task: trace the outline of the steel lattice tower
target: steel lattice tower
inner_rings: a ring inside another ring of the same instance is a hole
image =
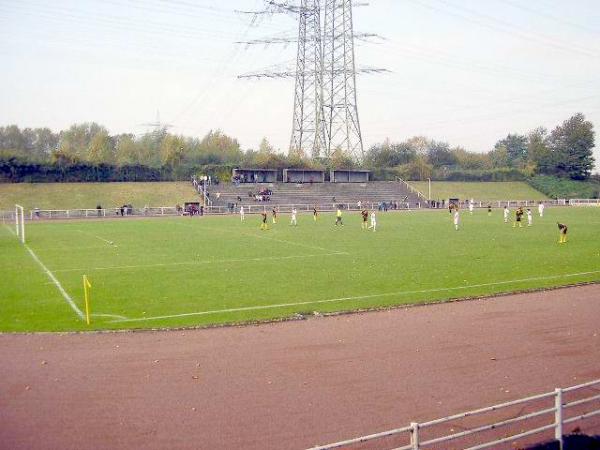
[[[356,69],[354,46],[355,38],[362,39],[379,36],[365,33],[355,35],[353,27],[352,0],[300,0],[300,4],[286,0],[266,0],[267,11],[241,12],[252,15],[282,13],[298,16],[299,27],[296,70],[270,71],[242,74],[238,78],[295,78],[294,111],[290,151],[301,150],[315,159],[321,157],[329,158],[334,150],[340,149],[357,161],[362,161],[364,154],[357,104],[356,73],[384,73],[387,69],[371,68]],[[278,38],[260,39],[240,43],[248,45],[264,45],[292,42],[296,39]]]
[[[327,147],[327,157],[338,148],[346,152],[356,160],[362,160],[364,153],[357,104],[356,74],[352,6],[352,0],[324,0],[323,55],[323,108],[325,116]]]
[[[302,150],[310,154],[314,158],[318,158],[327,147],[325,128],[323,121],[323,75],[321,13],[320,0],[302,0],[299,10],[299,27],[294,110],[292,134],[290,150]]]

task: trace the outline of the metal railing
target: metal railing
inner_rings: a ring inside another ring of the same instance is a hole
[[[428,201],[429,199],[428,197],[423,194],[423,193],[401,178],[397,176],[397,180],[405,185],[405,186],[409,191],[410,192],[417,195],[418,197],[424,201]]]
[[[414,422],[405,427],[320,446],[312,447],[311,450],[325,450],[351,447],[392,437],[402,438],[410,443],[399,447],[394,445],[394,450],[419,450],[438,444],[456,440],[490,431],[496,431],[513,424],[520,424],[519,432],[465,447],[459,447],[468,450],[481,450],[494,447],[500,444],[510,442],[547,431],[554,430],[554,439],[560,443],[560,449],[563,445],[564,426],[600,415],[600,393],[570,401],[565,401],[565,395],[583,394],[587,390],[600,391],[600,379],[564,389],[558,388],[551,392],[541,394],[471,411],[461,413],[423,423]],[[481,424],[456,433],[445,434],[425,440],[421,438],[423,431],[461,419],[478,416],[483,414],[501,411],[514,406],[525,407],[533,403],[553,399],[553,407],[542,407],[538,405],[535,410],[526,414],[520,413],[507,419]],[[544,417],[551,422],[543,425],[531,425],[530,429],[522,428],[528,426],[523,422]],[[591,409],[581,413],[581,406]],[[597,401],[596,410],[589,405]],[[577,406],[579,411],[572,413]],[[377,448],[381,448],[380,442]]]
[[[600,199],[572,199],[568,201],[571,206],[585,206],[600,207]]]

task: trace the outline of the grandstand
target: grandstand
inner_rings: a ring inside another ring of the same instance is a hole
[[[356,208],[359,201],[367,208],[376,207],[381,203],[397,204],[399,208],[415,207],[419,204],[425,206],[426,200],[411,190],[405,183],[397,181],[390,182],[340,183],[284,183],[280,182],[266,183],[223,183],[206,187],[213,206],[227,206],[231,204],[244,205],[264,205],[268,207],[284,205],[315,205],[320,209],[332,209],[334,204],[352,208]],[[264,201],[258,200],[261,192],[271,192],[262,197]]]

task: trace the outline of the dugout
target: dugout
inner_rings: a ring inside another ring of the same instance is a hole
[[[320,170],[306,169],[283,169],[283,183],[324,183],[325,179],[325,172]]]
[[[238,180],[241,183],[273,183],[277,182],[278,171],[274,169],[233,169],[233,178]]]
[[[330,181],[333,183],[365,183],[369,182],[370,175],[370,171],[366,170],[330,170]]]

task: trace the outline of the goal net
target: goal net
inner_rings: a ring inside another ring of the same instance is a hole
[[[16,233],[19,240],[23,243],[25,243],[25,225],[24,208],[19,205],[15,205],[15,219]]]

